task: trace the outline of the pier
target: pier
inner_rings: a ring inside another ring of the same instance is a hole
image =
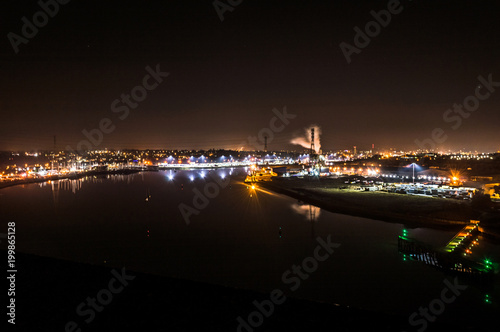
[[[475,236],[480,233],[479,225],[479,221],[471,220],[471,224],[466,226],[453,237],[448,243],[445,248],[445,252],[454,252],[458,248],[463,248],[465,252],[464,251],[464,256],[471,253],[471,247],[478,244],[477,240]]]
[[[403,230],[403,235],[398,237],[398,252],[403,255],[403,260],[413,260],[418,261],[449,274],[459,275],[466,278],[481,282],[493,282],[494,276],[494,272],[493,263],[487,260],[483,262],[474,261],[466,257],[471,253],[469,245],[478,244],[477,239],[475,236],[480,233],[479,222],[473,220],[470,225],[467,225],[450,240],[444,249],[435,249],[421,242],[407,236],[406,230]],[[464,252],[459,252],[462,248]]]

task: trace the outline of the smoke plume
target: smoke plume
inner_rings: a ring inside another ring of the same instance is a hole
[[[299,136],[292,139],[291,142],[293,144],[299,145],[305,148],[310,149],[311,145],[311,130],[313,127],[315,132],[314,135],[314,140],[315,152],[319,154],[320,147],[321,149],[320,142],[321,128],[316,125],[312,125],[307,128],[305,128],[305,136]]]

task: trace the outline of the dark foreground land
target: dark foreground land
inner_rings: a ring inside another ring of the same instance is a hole
[[[114,295],[109,304],[102,307],[92,320],[85,322],[90,316],[76,314],[76,308],[89,297],[95,297],[103,289],[108,289],[110,280],[114,277],[109,268],[52,259],[18,253],[16,257],[18,269],[16,284],[16,326],[9,325],[7,330],[24,331],[65,331],[66,322],[73,321],[78,324],[82,331],[236,331],[238,324],[236,320],[238,316],[247,317],[255,308],[252,302],[256,300],[260,302],[269,299],[269,294],[230,288],[134,272],[126,270],[126,274],[135,276],[122,291]],[[411,331],[415,329],[408,324],[408,317],[397,316],[366,311],[297,299],[287,298],[284,303],[276,307],[274,311],[256,331]],[[476,330],[457,320],[457,324],[443,324],[438,321],[429,325],[428,331],[472,331]],[[6,252],[0,249],[0,255],[6,258]],[[252,331],[245,328],[238,331]],[[87,305],[82,311],[88,310]]]
[[[340,179],[316,178],[273,178],[273,182],[263,182],[258,185],[279,193],[287,195],[305,203],[312,204],[331,212],[363,217],[373,219],[404,224],[408,227],[425,227],[445,229],[459,229],[472,220],[481,220],[492,238],[498,240],[497,236],[500,234],[500,214],[476,208],[473,203],[467,201],[434,197],[427,197],[375,191],[365,191],[353,190]]]

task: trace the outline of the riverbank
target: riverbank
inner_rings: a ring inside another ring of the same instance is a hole
[[[294,198],[305,203],[312,204],[331,212],[397,223],[401,223],[410,228],[423,227],[458,230],[471,221],[479,217],[478,213],[472,209],[470,202],[442,198],[400,194],[375,191],[365,191],[351,190],[337,179],[299,178],[274,178],[272,182],[263,182],[258,185],[271,190]]]
[[[23,180],[9,181],[4,181],[0,182],[0,189],[13,186],[20,185],[35,183],[40,183],[49,181],[53,181],[67,179],[77,179],[89,176],[117,175],[127,175],[137,173],[145,170],[125,169],[120,170],[100,171],[88,171],[80,173],[73,173],[65,175],[48,176],[41,178],[31,178]]]
[[[111,267],[90,265],[27,254],[17,253],[16,258],[18,270],[16,282],[16,324],[12,330],[23,331],[64,331],[67,323],[72,320],[84,331],[252,331],[245,328],[238,330],[238,323],[236,319],[240,316],[246,320],[249,314],[257,309],[253,301],[261,302],[269,299],[269,294],[141,273],[125,270],[125,274],[129,277],[128,284],[122,288],[114,285],[120,289],[106,305],[100,306],[100,312],[94,311],[95,317],[91,320],[88,306],[80,308],[85,313],[80,315],[76,314],[76,308],[88,298],[95,298],[100,291],[109,287],[110,281],[114,276]],[[283,304],[275,307],[274,312],[254,331],[363,331],[377,329],[388,331],[400,331],[408,328],[408,317],[366,311],[345,307],[292,298],[287,298]],[[463,331],[467,325],[436,322],[429,326],[429,331]],[[0,255],[7,258],[6,251],[0,249]],[[113,268],[120,273],[121,268]]]

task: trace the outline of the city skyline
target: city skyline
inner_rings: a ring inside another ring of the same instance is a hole
[[[100,0],[6,0],[0,15],[0,207],[3,223],[0,232],[0,248],[6,270],[4,318],[12,330],[33,331],[319,331],[332,330],[435,331],[497,331],[500,306],[500,61],[499,1],[415,0],[328,1],[270,0]]]

